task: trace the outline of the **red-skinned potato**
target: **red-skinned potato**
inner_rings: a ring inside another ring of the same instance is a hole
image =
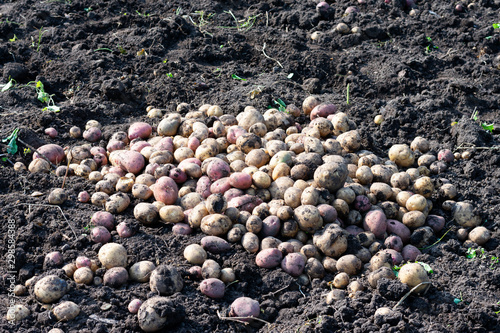
[[[288,253],[283,259],[281,263],[281,267],[284,271],[292,276],[297,277],[301,275],[304,270],[306,263],[306,257],[303,255],[299,253]]]
[[[237,319],[246,322],[250,322],[252,317],[258,317],[260,313],[260,307],[258,301],[252,299],[248,297],[240,297],[231,303],[229,317],[239,317],[244,319]]]
[[[56,165],[61,163],[65,158],[65,154],[63,148],[58,145],[54,144],[47,144],[42,146],[37,149],[39,153],[43,154],[51,163],[56,164]],[[33,160],[43,158],[39,154],[35,152],[33,155]]]
[[[162,202],[167,205],[171,205],[174,204],[178,197],[178,189],[177,185],[173,179],[167,176],[163,176],[158,179],[154,185],[153,193],[156,200]]]
[[[319,104],[313,108],[310,114],[310,119],[312,120],[316,118],[321,117],[325,118],[332,114],[335,114],[337,111],[337,106],[332,104]]]
[[[256,262],[257,266],[265,268],[272,268],[276,267],[281,264],[282,258],[282,252],[276,248],[268,248],[259,252],[256,257]]]
[[[200,291],[205,295],[211,298],[213,298],[218,299],[223,297],[225,292],[225,284],[220,280],[216,278],[211,278],[203,280],[200,284]]]
[[[234,172],[229,178],[229,182],[231,186],[240,189],[248,189],[252,184],[252,177],[248,174],[241,172]]]
[[[371,232],[378,238],[382,238],[387,228],[387,220],[385,214],[381,211],[375,210],[373,211],[369,211],[365,216],[363,221],[363,225],[364,229]]]
[[[134,151],[121,150],[117,150],[112,152],[109,156],[109,161],[113,166],[117,166],[128,172],[135,174],[137,174],[144,168],[145,164],[145,160],[143,155],[138,152]]]
[[[131,140],[138,138],[146,139],[147,138],[151,135],[152,131],[152,127],[148,124],[143,122],[137,122],[132,124],[129,128],[128,133],[128,138]]]

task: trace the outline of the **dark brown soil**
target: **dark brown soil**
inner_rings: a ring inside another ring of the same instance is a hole
[[[190,236],[173,236],[170,226],[151,228],[141,226],[138,235],[124,240],[113,233],[113,240],[128,248],[130,264],[140,260],[175,264],[184,275],[185,288],[173,297],[187,315],[180,325],[168,328],[177,332],[376,332],[499,332],[500,266],[492,257],[499,257],[500,163],[498,130],[491,133],[483,129],[478,122],[500,124],[500,31],[491,25],[500,22],[500,0],[479,0],[462,12],[454,11],[455,3],[444,1],[418,1],[418,12],[413,17],[403,1],[366,0],[364,4],[340,0],[324,15],[317,14],[314,2],[272,0],[260,1],[137,1],[57,0],[53,1],[9,0],[0,3],[0,68],[3,84],[13,77],[19,86],[0,93],[0,138],[5,138],[17,127],[21,127],[20,138],[36,146],[50,141],[64,146],[84,143],[70,138],[67,130],[75,125],[83,128],[88,120],[96,119],[105,127],[105,138],[138,120],[156,123],[145,116],[148,104],[174,112],[177,104],[185,102],[196,108],[205,103],[220,105],[226,113],[238,114],[248,104],[264,111],[279,97],[287,104],[300,105],[306,96],[316,93],[323,101],[335,103],[356,122],[363,138],[363,148],[385,157],[391,144],[411,142],[416,135],[431,139],[434,153],[443,148],[461,152],[463,147],[475,145],[470,160],[456,160],[449,169],[432,178],[446,178],[458,187],[461,201],[473,202],[485,226],[494,233],[483,258],[466,259],[466,247],[456,239],[456,222],[441,208],[439,198],[435,198],[435,213],[446,217],[448,234],[419,258],[433,267],[432,286],[424,296],[409,296],[397,309],[399,315],[384,322],[373,317],[377,308],[394,306],[408,290],[399,283],[384,280],[376,290],[369,288],[355,297],[327,305],[325,299],[333,275],[301,287],[283,271],[257,268],[254,255],[248,254],[236,243],[228,254],[209,256],[225,267],[233,267],[239,282],[229,286],[223,300],[208,299],[198,291],[199,281],[190,280],[182,251],[187,244],[200,241],[201,233]],[[76,236],[58,209],[38,206],[46,203],[49,190],[62,185],[62,177],[15,172],[7,161],[1,162],[0,185],[0,213],[3,221],[16,220],[16,282],[23,283],[32,276],[61,271],[42,268],[45,253],[61,250],[67,263],[82,254],[95,259],[98,247],[83,234],[96,207],[76,201],[79,190],[93,191],[93,186],[79,177],[72,177],[65,183],[71,198],[61,207]],[[7,323],[7,226],[1,223],[0,332],[45,332],[56,327],[68,332],[140,332],[136,317],[125,309],[131,299],[151,297],[148,284],[129,284],[118,290],[102,286],[82,286],[70,281],[71,290],[63,299],[79,303],[82,313],[69,323],[56,322],[31,294],[18,299],[31,310],[31,315],[17,324]],[[242,295],[259,300],[262,311],[260,318],[270,323],[251,326],[219,319],[216,312],[226,313],[231,302]],[[44,112],[33,88],[24,85],[40,79],[62,112]],[[361,28],[362,34],[339,35],[334,28],[341,22]],[[54,141],[43,134],[46,127],[55,127],[60,134]],[[229,10],[238,19],[256,17],[238,30]],[[21,148],[11,161],[30,161]],[[372,123],[375,115],[382,114],[386,120],[380,127]],[[117,220],[134,220],[131,207]],[[359,12],[344,15],[347,6],[357,5]],[[92,315],[117,321],[112,325],[95,319]],[[323,33],[317,41],[309,37],[315,30]],[[99,308],[106,302],[113,306],[105,312]],[[43,192],[41,197],[31,197],[33,191]],[[469,119],[478,110],[479,121]],[[349,105],[345,99],[349,84]]]

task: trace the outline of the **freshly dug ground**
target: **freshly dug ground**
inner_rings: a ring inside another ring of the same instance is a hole
[[[446,217],[445,237],[417,259],[432,266],[431,287],[425,295],[407,297],[396,310],[398,314],[384,322],[373,316],[378,307],[393,307],[407,291],[399,282],[383,281],[375,291],[368,287],[358,296],[326,305],[332,274],[301,287],[281,269],[268,270],[255,266],[255,255],[246,253],[240,244],[233,244],[229,253],[209,257],[235,270],[238,282],[229,286],[223,299],[211,300],[198,291],[199,281],[190,280],[186,272],[189,266],[182,256],[183,248],[204,236],[199,232],[190,236],[174,236],[169,225],[157,228],[141,227],[137,235],[123,240],[113,233],[113,240],[127,247],[129,264],[142,260],[176,265],[184,275],[185,288],[173,298],[185,308],[186,318],[171,331],[182,332],[499,332],[500,273],[498,227],[500,220],[500,163],[498,127],[489,133],[480,123],[500,125],[500,31],[491,25],[500,22],[500,0],[486,0],[462,3],[463,11],[455,11],[455,1],[418,1],[414,12],[399,0],[333,1],[328,15],[318,15],[314,1],[187,1],[7,0],[0,5],[0,69],[2,85],[14,78],[18,86],[0,93],[0,138],[5,138],[17,127],[21,128],[19,138],[35,146],[51,142],[66,146],[85,143],[69,137],[70,126],[84,128],[87,120],[96,119],[105,127],[105,138],[139,120],[156,125],[159,121],[146,118],[146,107],[151,105],[173,113],[180,102],[189,103],[194,110],[203,104],[219,104],[225,113],[236,114],[249,104],[263,112],[278,99],[298,106],[311,94],[336,105],[356,122],[362,136],[362,147],[384,157],[393,143],[410,143],[416,135],[430,139],[434,153],[445,147],[455,152],[470,151],[471,158],[456,160],[446,171],[433,178],[448,178],[459,189],[459,200],[471,202],[493,235],[482,258],[467,259],[465,246],[457,240],[455,223],[436,201],[434,213]],[[70,281],[71,290],[64,298],[80,305],[81,315],[69,322],[55,322],[31,294],[17,299],[31,310],[31,315],[14,325],[4,320],[8,305],[6,248],[8,219],[16,220],[16,283],[22,284],[31,277],[46,272],[42,266],[45,253],[61,250],[67,263],[84,254],[95,259],[99,247],[88,239],[86,226],[97,207],[75,200],[81,190],[93,191],[93,185],[78,176],[67,179],[65,186],[71,197],[61,206],[68,223],[57,209],[35,204],[46,204],[49,191],[62,185],[62,176],[15,172],[7,160],[1,162],[0,180],[0,274],[0,332],[45,332],[57,327],[67,332],[139,332],[137,317],[126,310],[132,298],[146,299],[152,295],[147,284],[129,284],[118,290],[102,286],[82,286]],[[270,323],[250,326],[217,318],[217,310],[224,316],[231,302],[242,295],[257,299],[261,306],[260,318]],[[45,105],[37,100],[32,81],[41,81],[61,112],[41,111]],[[31,155],[22,144],[11,160],[29,163]],[[342,22],[361,31],[342,35],[334,29]],[[55,127],[60,135],[54,140],[43,134],[46,127]],[[134,220],[132,207],[117,217],[118,221]],[[379,127],[372,121],[378,113],[386,119]],[[344,14],[348,6],[356,6],[359,12]],[[315,41],[310,38],[315,31],[322,32]],[[1,154],[6,152],[6,144],[0,144]],[[112,306],[107,310],[100,310],[104,303]],[[357,278],[367,286],[365,276]],[[478,120],[470,119],[477,110]],[[30,196],[38,190],[43,196]],[[307,123],[305,116],[297,122]]]

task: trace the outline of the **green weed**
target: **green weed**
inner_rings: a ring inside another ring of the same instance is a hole
[[[478,111],[475,109],[472,114],[471,117],[471,119],[475,121],[479,121],[480,124],[483,129],[492,133],[494,129],[494,123],[488,124],[484,122],[480,122],[479,119],[478,115]]]
[[[19,128],[15,128],[13,132],[6,138],[2,139],[2,142],[8,142],[7,149],[7,153],[12,155],[16,153],[18,151],[17,140],[18,136]]]

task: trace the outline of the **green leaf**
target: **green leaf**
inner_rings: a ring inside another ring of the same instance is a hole
[[[242,78],[236,75],[237,74],[233,74],[230,76],[234,79],[240,80],[243,81],[247,81],[247,79]]]
[[[7,84],[3,85],[3,86],[1,90],[1,92],[4,92],[10,89],[14,86],[14,80],[11,79]]]
[[[494,29],[499,29],[500,27],[500,23],[495,23],[493,24],[492,25]]]
[[[57,113],[61,111],[60,107],[59,107],[55,105],[51,105],[51,106],[44,107],[43,110],[44,111],[49,111]]]
[[[433,273],[433,269],[427,264],[422,262],[416,262],[418,263],[425,269],[427,273],[431,274]]]
[[[18,151],[17,140],[19,129],[20,128],[16,128],[11,134],[10,136],[2,140],[2,142],[6,142],[9,141],[7,148],[7,153],[12,154],[12,155],[16,153]]]
[[[494,124],[491,124],[481,123],[482,128],[492,133],[494,128]]]
[[[468,249],[466,253],[466,257],[470,259],[472,259],[476,257],[477,256],[476,251],[475,249],[469,248]]]

